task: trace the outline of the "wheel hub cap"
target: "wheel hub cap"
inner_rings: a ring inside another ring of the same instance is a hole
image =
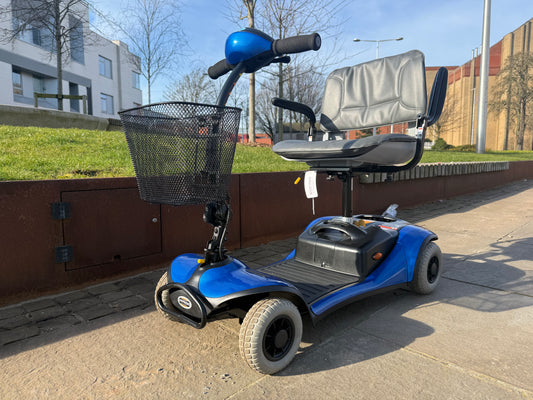
[[[263,348],[265,356],[271,361],[277,361],[283,358],[289,351],[294,340],[294,334],[295,330],[293,322],[285,316],[279,316],[272,321],[266,331],[263,340]]]
[[[275,336],[274,345],[275,343],[276,348],[282,348],[286,345],[289,338],[289,334],[288,334],[287,330],[283,329],[278,332]]]
[[[434,256],[430,261],[428,269],[428,282],[431,283],[435,282],[438,276],[439,270],[439,264],[438,260]]]

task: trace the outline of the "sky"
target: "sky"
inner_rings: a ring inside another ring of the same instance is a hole
[[[339,34],[334,37],[322,36],[324,52],[336,42],[339,61],[333,60],[331,69],[357,64],[376,58],[376,44],[368,42],[353,42],[353,38],[379,40],[403,37],[403,41],[389,41],[380,44],[379,53],[380,57],[388,56],[415,49],[421,50],[426,55],[426,66],[458,66],[467,62],[472,56],[472,49],[481,46],[484,0],[348,0],[339,16]],[[193,66],[214,64],[224,57],[225,38],[231,33],[248,25],[246,19],[237,24],[227,19],[227,8],[230,0],[181,0],[183,28],[188,46],[192,49],[191,54],[184,57],[179,68],[171,74],[173,78],[161,76],[152,91],[152,102],[164,101],[163,92],[169,81],[189,72]],[[492,45],[533,17],[533,0],[491,0],[491,13],[490,41]],[[92,0],[95,7],[119,18],[121,9],[129,0],[106,1],[102,0]],[[308,33],[315,31],[311,25]],[[147,90],[143,86],[143,96]]]

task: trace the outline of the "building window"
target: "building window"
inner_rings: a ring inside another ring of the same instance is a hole
[[[23,95],[22,78],[21,73],[17,71],[13,71],[12,74],[13,89],[13,93],[16,95]]]
[[[34,92],[41,93],[46,93],[46,88],[45,79],[39,76],[34,75],[33,78],[33,88]]]
[[[101,56],[99,56],[99,74],[103,76],[112,79],[112,64],[111,60]]]
[[[101,101],[101,112],[104,114],[114,115],[113,104],[113,96],[101,93],[100,97]]]
[[[80,112],[80,100],[70,99],[70,107],[71,111],[78,112]],[[69,94],[72,95],[79,95],[79,87],[76,83],[69,82]]]
[[[70,34],[70,49],[71,59],[79,63],[84,64],[84,48],[83,29],[83,25],[81,21],[69,14]]]
[[[56,43],[51,33],[46,30],[47,29],[35,27],[29,23],[24,26],[24,30],[19,33],[17,38],[28,43],[36,45],[50,52],[55,52],[56,48]],[[13,17],[13,29],[16,30],[20,28],[23,23],[23,21],[17,17]]]
[[[133,87],[137,89],[141,89],[140,84],[140,74],[136,72],[133,71],[132,74],[132,83]]]
[[[35,28],[31,28],[32,38],[32,42],[37,45],[40,46],[42,45],[41,35],[41,31],[39,29]]]

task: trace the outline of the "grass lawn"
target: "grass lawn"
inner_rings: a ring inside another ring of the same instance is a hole
[[[75,129],[58,129],[31,127],[0,126],[0,180],[33,180],[102,177],[135,176],[123,132],[105,131],[94,131]],[[305,164],[284,161],[268,148],[247,146],[238,143],[233,168],[233,173],[287,171],[308,169]],[[481,154],[447,151],[426,151],[421,161],[426,163],[441,162],[497,161],[533,160],[533,151],[515,152],[489,152]]]

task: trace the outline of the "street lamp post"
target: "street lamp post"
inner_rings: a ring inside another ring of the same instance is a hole
[[[381,42],[394,41],[399,41],[403,40],[403,37],[399,37],[397,38],[387,39],[373,40],[354,38],[353,41],[356,42],[369,42],[376,43],[376,59],[380,58],[379,57],[379,45]],[[373,129],[373,136],[375,136],[377,131],[375,126]],[[393,127],[391,124],[391,132],[392,134]]]
[[[371,42],[376,43],[376,59],[379,58],[379,43],[389,41],[399,41],[403,40],[403,37],[397,37],[399,38],[388,39],[374,40],[370,40],[355,38],[352,40],[355,42]]]

